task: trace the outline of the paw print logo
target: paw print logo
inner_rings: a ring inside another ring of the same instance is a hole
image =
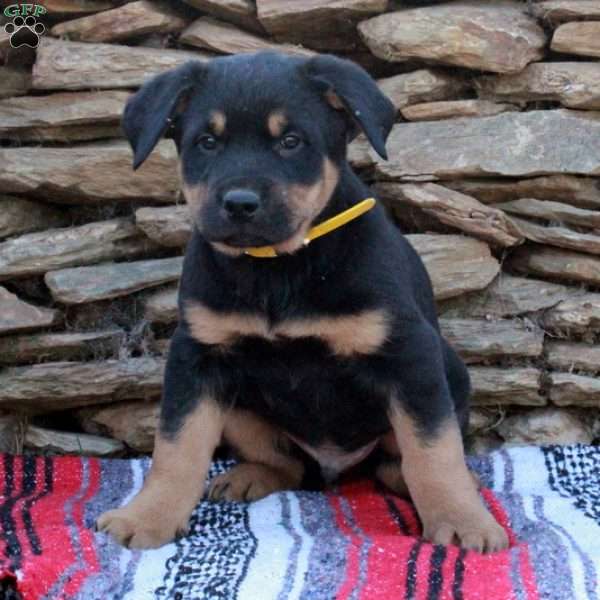
[[[30,15],[25,18],[21,16],[15,16],[11,22],[7,23],[4,27],[5,32],[10,36],[10,43],[13,48],[18,48],[22,46],[27,46],[34,49],[38,46],[40,36],[45,32],[45,26],[41,23],[36,21],[34,16]]]

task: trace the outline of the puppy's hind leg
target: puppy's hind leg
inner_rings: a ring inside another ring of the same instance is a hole
[[[237,465],[227,472],[213,479],[209,487],[208,496],[213,501],[227,500],[232,501],[252,501],[257,500],[277,491],[296,489],[300,486],[304,472],[303,463],[289,454],[291,444],[283,432],[249,411],[234,409],[227,413],[224,431],[224,437],[227,443],[233,447],[244,461]]]

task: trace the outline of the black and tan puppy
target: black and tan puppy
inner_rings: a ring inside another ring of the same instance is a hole
[[[442,545],[454,541],[466,547],[488,552],[507,547],[507,535],[485,508],[465,464],[461,432],[466,423],[470,380],[463,364],[439,333],[430,281],[418,255],[378,206],[306,246],[308,229],[371,196],[346,161],[346,143],[362,130],[378,153],[385,157],[385,141],[394,121],[395,108],[363,70],[352,63],[326,55],[308,59],[263,53],[214,59],[206,64],[191,63],[150,80],[128,103],[122,125],[134,149],[134,167],[140,166],[163,134],[173,138],[179,151],[183,191],[191,210],[194,232],[188,247],[180,289],[180,324],[170,346],[160,422],[152,468],[140,493],[129,505],[101,515],[97,526],[131,548],[157,547],[186,531],[191,512],[201,497],[211,457],[222,438],[236,449],[243,462],[211,483],[210,499],[255,500],[275,491],[300,487],[307,461],[317,461],[329,479],[372,454],[381,458],[373,474],[394,491],[410,493],[423,524],[425,538]],[[270,246],[279,256],[270,259],[246,254],[247,248]]]

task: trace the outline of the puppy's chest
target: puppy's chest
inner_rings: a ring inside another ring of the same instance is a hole
[[[184,308],[184,316],[192,336],[199,342],[225,351],[250,338],[259,338],[275,345],[281,345],[287,342],[305,338],[317,339],[324,344],[333,355],[346,357],[376,353],[385,343],[388,337],[390,328],[388,315],[383,308],[370,308],[350,313],[332,314],[319,313],[287,316],[275,321],[268,319],[266,315],[258,312],[217,311],[197,301],[189,301]]]

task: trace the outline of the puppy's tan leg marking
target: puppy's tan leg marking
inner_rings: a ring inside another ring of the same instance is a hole
[[[390,419],[402,457],[402,471],[415,506],[423,524],[423,537],[437,544],[449,544],[456,540],[462,547],[483,552],[494,552],[508,547],[508,537],[503,529],[488,511],[478,493],[476,485],[466,466],[462,441],[458,425],[453,419],[448,421],[431,440],[423,440],[412,418],[396,405],[391,406]]]
[[[100,516],[96,523],[98,530],[108,533],[124,546],[131,548],[157,548],[187,532],[190,515],[203,494],[205,480],[213,453],[222,435],[225,414],[211,398],[202,398],[194,412],[188,416],[182,428],[173,439],[166,438],[157,431],[152,466],[142,489],[130,503],[123,507],[106,512]]]
[[[290,442],[282,432],[259,417],[247,411],[241,410],[232,410],[227,415],[224,432],[224,438],[239,454],[247,462],[239,464],[229,471],[215,478],[211,483],[209,489],[209,500],[247,501],[257,500],[277,491],[298,488],[302,480],[304,468],[302,462],[289,455]]]

